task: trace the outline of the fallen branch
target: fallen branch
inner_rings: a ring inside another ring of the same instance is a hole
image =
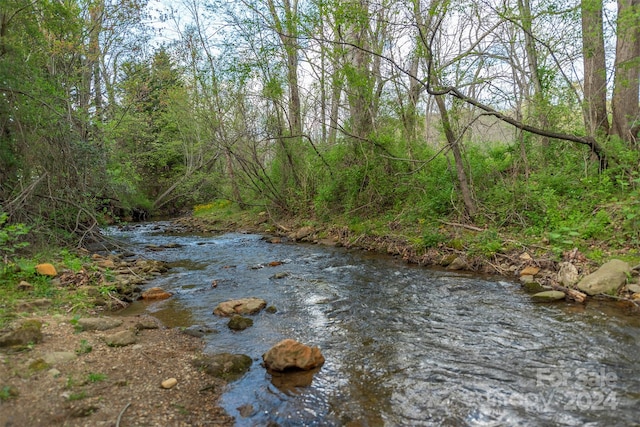
[[[126,302],[119,299],[111,294],[109,291],[108,296],[115,301],[124,308],[125,308],[129,305]]]
[[[214,390],[218,387],[217,386],[216,384],[210,384],[198,390],[199,393],[201,393],[205,391],[212,390],[216,391]]]
[[[557,290],[565,293],[569,298],[581,303],[585,303],[587,296],[586,294],[581,292],[574,289],[567,288],[562,286],[554,284],[550,286],[555,290]]]

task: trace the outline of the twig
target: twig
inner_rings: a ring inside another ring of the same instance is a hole
[[[125,406],[120,412],[117,418],[116,425],[116,427],[119,427],[120,425],[121,420],[124,413],[128,408],[131,404],[130,402],[125,405]]]
[[[143,350],[141,353],[143,355],[152,361],[157,364],[161,364],[159,365],[163,364],[159,361],[146,354]]]
[[[477,231],[479,232],[486,231],[486,229],[470,225],[463,224],[459,223],[448,222],[443,220],[437,220],[440,222],[446,225],[457,227],[465,228],[473,231]]]
[[[199,393],[201,393],[205,391],[211,390],[215,390],[217,387],[217,385],[215,384],[210,384],[198,390]]]
[[[108,295],[110,298],[114,300],[120,305],[124,308],[126,308],[128,305],[129,304],[117,298],[110,293],[112,292],[109,292]]]

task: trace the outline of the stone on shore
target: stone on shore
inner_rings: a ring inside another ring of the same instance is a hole
[[[562,285],[569,288],[574,286],[578,282],[579,278],[579,274],[576,266],[569,262],[561,262],[559,270],[557,276],[558,282]]]
[[[14,328],[6,331],[0,331],[0,347],[14,347],[12,346],[20,347],[41,342],[43,337],[41,332],[42,324],[39,320],[24,320]]]
[[[274,346],[263,355],[263,359],[265,366],[269,369],[276,371],[283,371],[291,369],[306,370],[310,370],[323,365],[325,360],[318,347],[310,347],[300,343],[292,339],[285,339]]]
[[[38,274],[47,276],[54,277],[58,274],[55,268],[52,264],[48,263],[43,263],[35,266],[36,271]]]
[[[456,257],[446,268],[449,270],[455,270],[453,271],[462,270],[466,270],[468,269],[468,265],[464,259],[460,257]]]
[[[266,301],[262,299],[250,297],[252,298],[244,298],[235,300],[231,300],[220,303],[214,310],[213,313],[218,316],[229,317],[237,314],[240,315],[247,315],[256,314],[266,307]]]
[[[629,264],[621,260],[613,259],[603,265],[597,270],[582,279],[577,286],[579,290],[589,295],[605,294],[612,295],[616,294],[619,290],[626,282],[627,276],[631,271]]]
[[[137,342],[136,332],[132,330],[122,330],[124,331],[117,332],[111,335],[105,336],[104,340],[107,345],[111,347],[122,347],[134,344]]]
[[[163,381],[162,380],[161,387],[164,389],[170,389],[174,387],[178,382],[176,378],[170,378]]]
[[[520,276],[534,276],[539,273],[540,269],[540,268],[532,266],[527,266],[520,272]]]
[[[76,326],[79,330],[86,331],[103,331],[115,328],[119,326],[123,323],[121,319],[114,318],[110,317],[103,317],[101,318],[81,318],[77,320]]]

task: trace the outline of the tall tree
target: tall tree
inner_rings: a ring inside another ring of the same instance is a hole
[[[618,0],[616,51],[614,69],[614,84],[612,102],[612,123],[611,132],[630,144],[637,144],[640,130],[640,100],[639,96],[640,68],[640,0]]]
[[[609,122],[606,103],[607,96],[606,60],[603,25],[603,7],[602,0],[582,0],[581,5],[582,39],[583,50],[584,86],[583,112],[586,128],[589,135],[601,138],[609,134]]]

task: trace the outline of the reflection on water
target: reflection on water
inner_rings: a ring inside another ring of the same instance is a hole
[[[172,328],[175,327],[188,327],[194,325],[194,319],[190,310],[176,299],[170,299],[159,301],[146,301],[142,300],[134,302],[124,309],[118,312],[117,315],[126,316],[133,316],[145,313],[149,313],[161,321],[164,326]]]
[[[321,348],[327,363],[315,373],[286,376],[270,374],[257,362],[242,379],[230,385],[221,402],[240,426],[265,425],[272,421],[282,425],[361,425],[366,426],[391,425],[633,425],[637,420],[640,391],[640,322],[638,316],[629,316],[609,302],[592,301],[586,307],[563,302],[549,305],[532,303],[515,283],[409,266],[377,255],[316,246],[269,244],[256,235],[228,234],[222,236],[190,235],[169,236],[145,226],[129,232],[112,231],[145,254],[145,246],[177,243],[180,247],[147,254],[174,263],[170,274],[155,279],[149,286],[159,286],[174,293],[173,299],[129,309],[145,309],[170,326],[200,325],[220,332],[208,338],[206,351],[244,353],[259,361],[263,353],[281,339],[292,338]],[[213,307],[223,300],[243,297],[261,297],[279,310],[274,314],[263,312],[253,317],[255,326],[241,332],[231,332],[225,321],[212,315]],[[286,261],[270,268],[271,261]]]

